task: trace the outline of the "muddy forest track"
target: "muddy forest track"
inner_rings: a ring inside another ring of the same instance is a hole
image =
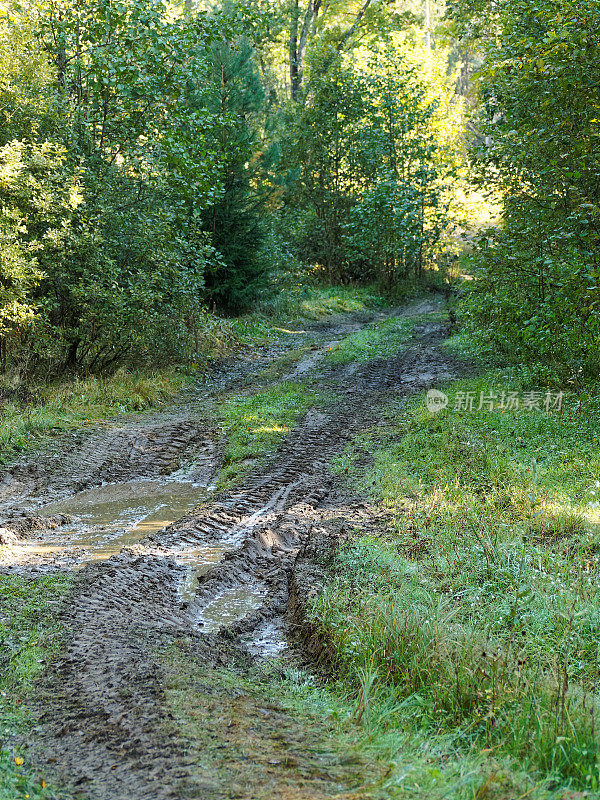
[[[173,472],[187,458],[195,457],[195,471],[199,475],[214,454],[214,444],[207,436],[205,427],[182,411],[144,422],[113,425],[110,429],[90,432],[80,431],[58,435],[34,460],[25,459],[11,466],[0,483],[0,504],[5,515],[24,499],[35,497],[39,503],[109,482],[116,482],[138,477],[156,478]]]
[[[191,642],[195,660],[209,668],[249,664],[252,654],[269,655],[289,630],[289,591],[298,554],[325,531],[333,518],[352,524],[365,515],[360,499],[338,496],[327,465],[361,429],[375,423],[386,392],[409,394],[448,379],[454,368],[435,344],[446,332],[442,325],[418,329],[412,345],[392,358],[322,371],[322,384],[336,392],[339,400],[323,411],[311,410],[285,441],[267,468],[248,478],[242,486],[212,503],[205,503],[176,522],[104,562],[87,566],[78,576],[72,597],[61,613],[69,635],[61,657],[46,672],[37,696],[38,725],[32,750],[35,761],[82,796],[102,800],[127,797],[137,800],[193,797],[198,798],[255,797],[251,788],[229,795],[226,788],[204,782],[194,766],[197,753],[179,735],[166,700],[164,667],[158,653],[177,638]],[[204,631],[208,611],[224,594],[253,586],[260,601],[244,616],[219,629]],[[177,553],[217,546],[222,549],[222,558],[196,575],[193,591],[181,592],[191,573]],[[199,430],[189,425],[172,426],[165,434],[180,452],[200,444]],[[342,796],[339,788],[316,778],[294,797]],[[106,459],[94,454],[90,441],[77,457],[95,465],[93,474],[106,475]],[[152,443],[148,437],[128,450],[129,467]],[[157,470],[173,462],[169,446],[155,462]],[[111,475],[119,475],[119,464],[111,464]]]

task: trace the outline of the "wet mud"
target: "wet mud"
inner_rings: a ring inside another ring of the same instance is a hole
[[[57,548],[45,562],[55,568],[79,567],[73,592],[59,613],[68,633],[62,655],[46,670],[34,704],[38,718],[31,755],[46,772],[85,797],[106,800],[126,796],[136,800],[175,798],[342,797],[357,780],[353,770],[338,770],[333,779],[310,773],[305,759],[281,747],[271,760],[276,745],[261,743],[259,757],[269,764],[270,795],[260,794],[251,760],[235,762],[235,788],[228,778],[203,767],[198,747],[175,717],[165,693],[171,679],[164,655],[175,642],[184,643],[197,675],[220,668],[249,670],[257,658],[298,658],[289,642],[302,642],[303,652],[323,661],[328,654],[305,623],[304,610],[323,582],[322,560],[351,530],[386,524],[361,498],[347,497],[327,467],[359,431],[377,422],[385,400],[436,386],[453,375],[457,368],[437,345],[447,332],[441,323],[418,328],[412,343],[394,357],[341,368],[320,364],[331,341],[344,330],[323,328],[321,350],[311,352],[290,372],[336,393],[338,400],[322,411],[310,410],[264,469],[257,469],[236,489],[216,498],[209,490],[219,451],[206,427],[187,412],[73,437],[68,454],[56,444],[37,459],[14,465],[0,485],[0,501],[4,509],[4,529],[20,542],[7,546],[2,571],[42,569],[44,553],[17,554],[29,544]],[[241,706],[235,691],[219,694],[219,716],[204,719],[225,752],[238,752],[240,729],[251,727],[247,715],[259,714],[252,700],[234,726],[226,716]],[[32,519],[33,539],[18,529],[20,519]],[[29,508],[19,516],[19,503]],[[283,711],[272,708],[273,720]]]

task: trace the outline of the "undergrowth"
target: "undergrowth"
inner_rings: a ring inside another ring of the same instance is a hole
[[[52,618],[52,601],[67,591],[71,581],[71,576],[54,575],[31,580],[15,576],[0,576],[0,800],[25,800],[29,798],[55,798],[59,795],[47,785],[43,776],[33,770],[16,742],[16,734],[26,734],[32,725],[26,699],[49,658],[57,651],[61,638],[61,628]],[[61,798],[67,797],[62,791]]]
[[[320,320],[325,317],[343,313],[358,312],[386,306],[388,302],[378,289],[372,286],[322,286],[299,282],[282,287],[278,293],[259,306],[260,311],[270,317],[285,319],[303,318],[309,320]]]
[[[17,451],[25,449],[36,443],[41,435],[55,430],[96,422],[119,414],[135,412],[163,403],[180,391],[189,380],[185,372],[174,370],[153,373],[118,371],[109,378],[98,377],[76,378],[49,384],[35,384],[27,388],[15,388],[8,384],[0,387],[0,463],[4,462]]]
[[[423,790],[423,760],[416,748],[393,780],[389,796],[531,798],[553,797],[600,796],[599,682],[600,602],[600,444],[600,410],[596,393],[566,394],[561,409],[545,410],[546,389],[531,384],[531,376],[497,370],[442,386],[450,400],[446,408],[434,414],[427,409],[424,395],[390,402],[384,424],[363,433],[335,463],[336,470],[389,512],[389,524],[374,537],[358,536],[345,544],[332,562],[328,585],[311,610],[312,620],[330,645],[342,692],[355,702],[355,716],[378,742],[393,730],[413,743],[426,740],[430,750],[438,753],[435,781]],[[441,755],[449,747],[461,755],[464,770],[474,770],[461,786],[455,783],[456,758]],[[500,408],[502,391],[515,393],[521,399],[521,409]],[[523,399],[537,388],[537,408],[523,409]],[[479,407],[481,396],[497,395],[493,409],[488,400]]]

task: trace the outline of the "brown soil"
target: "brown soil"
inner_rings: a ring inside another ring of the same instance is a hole
[[[46,671],[34,705],[39,717],[31,750],[35,763],[83,797],[98,799],[160,800],[164,798],[279,798],[368,797],[367,774],[357,755],[322,749],[328,735],[325,722],[318,737],[276,704],[253,693],[220,684],[213,678],[221,668],[249,675],[256,657],[275,655],[289,639],[301,637],[311,654],[324,659],[328,654],[303,619],[307,601],[319,590],[323,578],[322,559],[350,529],[383,523],[361,498],[348,497],[328,472],[328,464],[360,430],[377,422],[381,406],[391,393],[404,395],[437,385],[456,369],[436,345],[447,331],[441,324],[419,329],[411,346],[391,358],[312,373],[319,360],[313,352],[293,372],[339,394],[340,400],[325,411],[310,411],[286,440],[267,468],[258,470],[237,489],[211,502],[207,500],[182,518],[105,561],[86,565],[78,574],[73,592],[60,615],[69,633],[61,657]],[[164,475],[199,453],[204,477],[214,469],[214,449],[205,425],[188,410],[68,438],[69,452],[61,442],[37,457],[13,466],[0,486],[0,499],[14,524],[17,502],[28,507],[104,481]],[[216,607],[241,594],[254,598],[248,612],[212,633]],[[198,568],[190,592],[190,567],[185,553],[205,551],[218,554]],[[322,350],[342,331],[325,328]],[[172,698],[184,697],[180,709]]]

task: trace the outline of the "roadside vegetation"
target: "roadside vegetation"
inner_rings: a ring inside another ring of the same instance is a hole
[[[451,34],[459,37],[465,49],[478,54],[477,100],[472,119],[478,133],[470,141],[474,177],[486,191],[499,196],[503,212],[493,224],[482,225],[474,241],[470,272],[476,279],[466,284],[459,316],[464,329],[488,343],[505,363],[524,363],[541,371],[546,381],[581,384],[598,379],[600,326],[598,310],[598,281],[600,258],[600,43],[597,34],[600,18],[599,3],[582,0],[542,0],[533,4],[523,0],[509,0],[500,4],[458,0],[449,5],[448,23]]]
[[[3,576],[0,587],[0,799],[11,800],[30,798],[55,798],[57,794],[42,775],[29,770],[26,755],[17,744],[17,736],[29,733],[32,723],[27,705],[28,696],[46,664],[59,649],[62,634],[60,626],[53,620],[53,610],[60,597],[67,592],[71,581],[70,576],[54,575],[33,580],[15,576]],[[65,791],[59,795],[66,798]]]
[[[163,371],[159,373],[142,372],[136,373],[120,370],[108,378],[97,377],[77,378],[51,384],[37,383],[26,389],[14,389],[10,386],[0,390],[0,463],[5,462],[19,452],[31,447],[40,441],[40,437],[62,429],[96,423],[115,416],[138,411],[161,404],[174,397],[189,381],[189,376],[178,370]]]
[[[600,606],[597,577],[600,566],[600,405],[597,392],[569,393],[556,408],[558,393],[539,391],[526,370],[492,369],[481,360],[474,375],[472,353],[459,336],[446,344],[455,357],[462,357],[471,375],[439,388],[450,398],[446,408],[432,414],[423,395],[390,401],[382,424],[363,433],[333,467],[388,514],[388,522],[375,537],[350,537],[333,558],[328,586],[312,607],[311,620],[323,636],[340,691],[355,703],[355,716],[375,743],[400,762],[388,785],[400,796],[463,797],[568,797],[567,788],[600,792],[597,689],[599,676]],[[421,747],[437,753],[437,766],[425,771]],[[508,407],[506,397],[519,398],[520,409]]]

